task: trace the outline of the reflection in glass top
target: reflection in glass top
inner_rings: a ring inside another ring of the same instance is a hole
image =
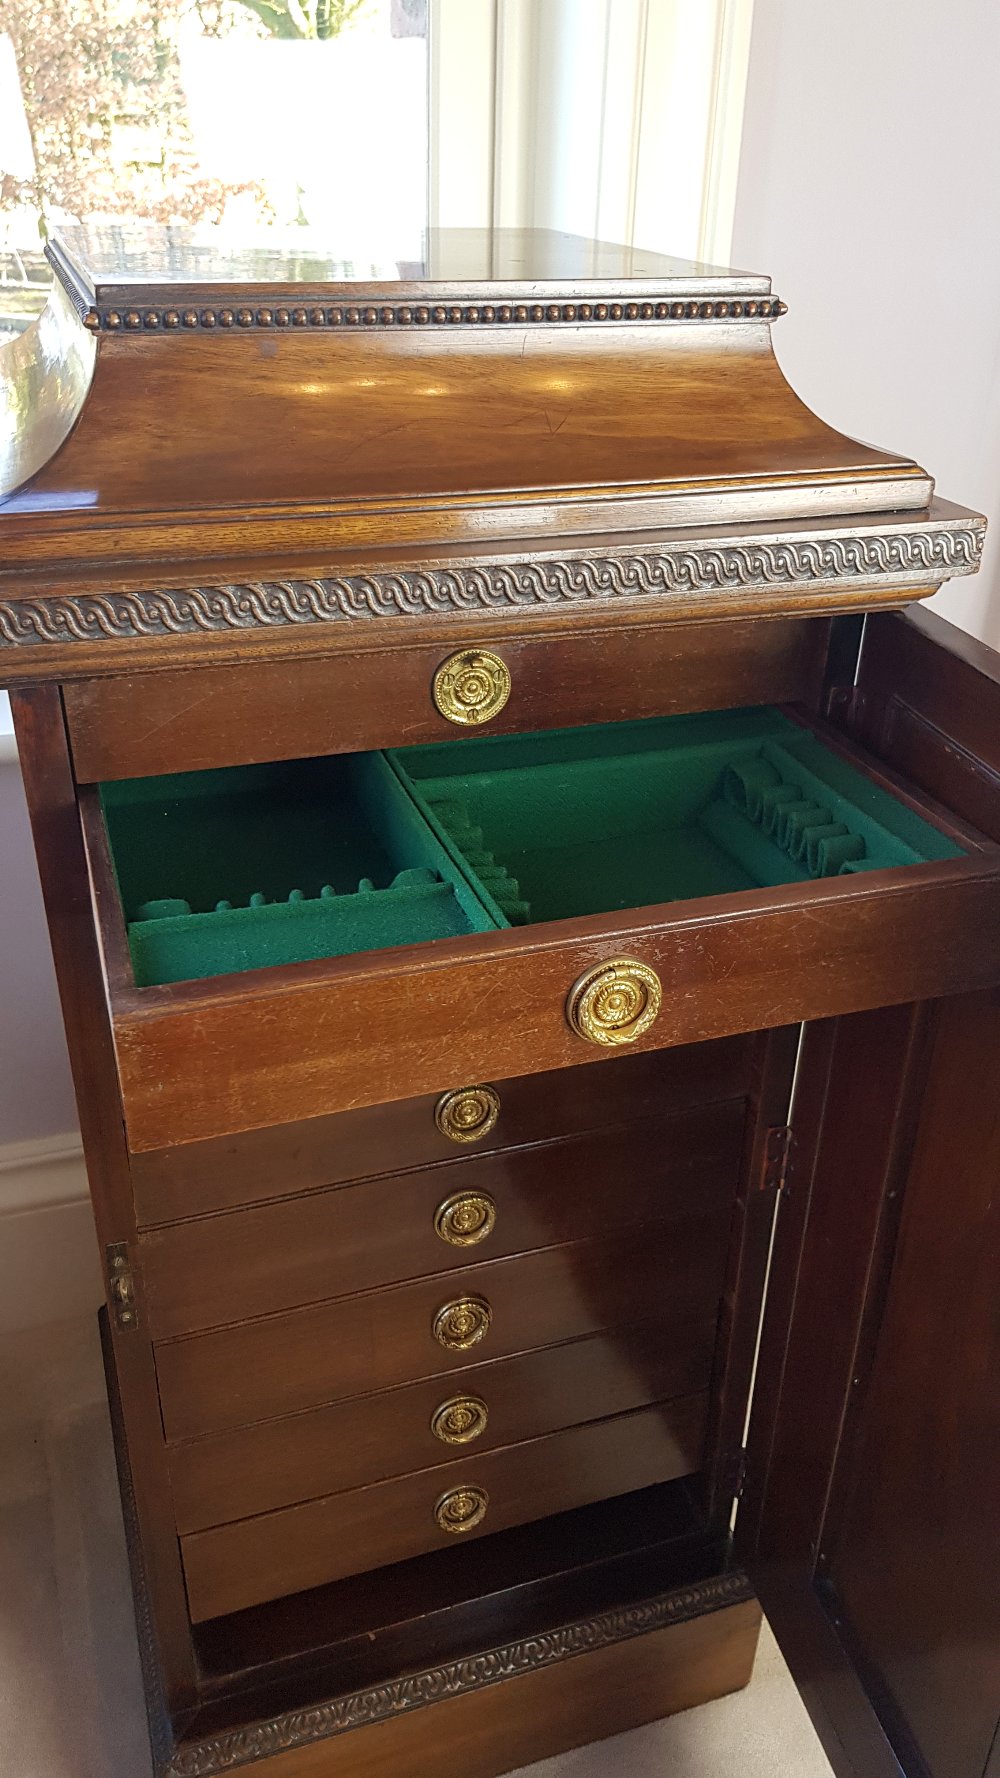
[[[60,237],[70,259],[93,285],[102,287],[170,284],[293,283],[313,285],[444,280],[460,283],[482,281],[599,280],[690,278],[705,282],[734,275],[722,269],[661,254],[551,230],[501,229],[455,229],[426,231],[416,245],[417,254],[375,256],[365,252],[331,252],[324,237],[308,230],[272,231],[245,244],[235,242],[227,233],[209,229],[108,227],[61,230]]]

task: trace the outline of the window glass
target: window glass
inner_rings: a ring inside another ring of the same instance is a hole
[[[0,329],[17,332],[39,312],[49,280],[42,251],[44,237],[65,222],[182,224],[199,230],[219,225],[243,244],[265,228],[304,244],[306,235],[362,258],[420,259],[427,204],[427,109],[426,0],[74,0],[55,8],[43,0],[4,0],[0,10]]]

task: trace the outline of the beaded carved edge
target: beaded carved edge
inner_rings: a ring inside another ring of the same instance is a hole
[[[308,296],[293,303],[221,302],[160,306],[90,304],[72,283],[63,282],[83,324],[89,331],[104,333],[145,331],[190,332],[261,329],[319,330],[459,326],[519,328],[528,325],[722,321],[726,322],[773,321],[788,311],[786,303],[771,297],[659,296],[625,299],[611,295],[576,301],[540,302],[335,302]]]
[[[983,547],[984,527],[940,528],[925,524],[915,529],[821,539],[705,545],[685,543],[650,553],[492,565],[468,564],[333,578],[251,582],[134,592],[57,595],[26,599],[0,599],[0,650],[45,644],[90,643],[203,633],[241,632],[357,620],[560,606],[632,598],[704,595],[880,580],[929,583],[977,570]]]
[[[738,1571],[665,1594],[638,1605],[605,1613],[363,1691],[221,1734],[176,1752],[163,1778],[204,1778],[350,1730],[377,1723],[454,1696],[492,1686],[515,1676],[532,1672],[755,1598],[748,1577]]]

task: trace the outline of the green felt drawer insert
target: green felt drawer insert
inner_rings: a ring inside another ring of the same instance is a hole
[[[192,979],[488,930],[495,921],[379,753],[126,781],[102,786],[102,802],[138,986]]]
[[[511,918],[537,922],[958,856],[961,848],[778,711],[752,710],[671,718],[515,737],[491,737],[397,751],[387,756],[446,846],[476,874],[481,854],[497,862],[518,884],[520,908]]]
[[[959,846],[776,710],[750,710],[661,719],[511,737],[482,737],[396,751],[219,770],[103,785],[102,800],[138,985],[191,979],[456,935],[959,856]]]

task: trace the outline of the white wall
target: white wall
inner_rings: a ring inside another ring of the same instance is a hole
[[[824,418],[854,436],[911,454],[936,477],[939,494],[987,513],[992,523],[984,569],[976,580],[956,582],[935,600],[945,616],[1000,648],[1000,156],[1000,4],[987,0],[756,0],[732,257],[734,264],[771,273],[790,311],[774,331],[777,351],[791,384]]]
[[[0,945],[0,1333],[95,1310],[103,1298],[101,1278],[76,1124],[76,1114],[53,968],[20,773],[0,711],[0,909],[3,915],[3,939]]]
[[[72,1132],[77,1123],[52,961],[21,778],[12,747],[0,727],[0,907],[3,913],[3,939],[0,948],[0,1146]]]

